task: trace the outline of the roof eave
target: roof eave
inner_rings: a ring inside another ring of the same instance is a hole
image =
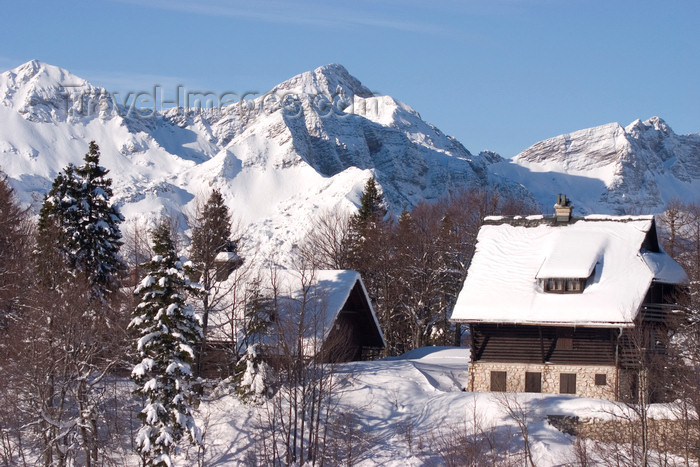
[[[583,321],[579,322],[567,321],[568,322],[554,321],[542,321],[544,320],[532,321],[504,320],[489,320],[467,319],[451,319],[452,322],[464,324],[502,324],[528,326],[545,326],[568,327],[610,328],[632,328],[635,326],[634,322],[587,322]]]

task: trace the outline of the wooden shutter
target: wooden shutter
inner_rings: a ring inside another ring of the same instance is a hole
[[[559,350],[573,350],[573,338],[571,337],[558,337],[556,343],[556,349]]]
[[[491,381],[490,387],[492,392],[506,392],[506,371],[491,371],[490,375]]]
[[[541,393],[541,372],[525,372],[525,392]]]
[[[576,374],[572,374],[560,373],[560,394],[576,394]]]

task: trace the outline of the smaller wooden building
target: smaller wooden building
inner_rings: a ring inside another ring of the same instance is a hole
[[[475,254],[452,316],[453,321],[469,324],[471,335],[471,359],[468,387],[470,391],[504,391],[558,393],[615,400],[636,399],[642,386],[647,390],[645,366],[652,358],[663,358],[668,326],[687,278],[682,268],[659,247],[653,216],[603,216],[571,217],[571,208],[565,198],[560,198],[556,217],[487,217],[478,235]]]
[[[211,337],[203,356],[203,373],[209,376],[224,376],[232,371],[235,361],[245,345],[258,344],[263,358],[272,363],[280,359],[299,356],[326,362],[344,362],[376,359],[385,347],[385,340],[371,302],[359,273],[351,270],[325,270],[305,271],[283,270],[266,270],[245,284],[238,284],[238,292],[241,296],[253,294],[256,298],[241,307],[258,307],[257,318],[265,321],[258,331],[244,336],[251,328],[243,322],[251,318],[244,316],[245,310],[241,309],[235,313],[239,322],[226,317],[213,317],[210,332]],[[241,334],[231,330],[238,327]]]
[[[375,359],[385,346],[385,340],[371,302],[359,273],[351,270],[325,270],[307,271],[277,270],[270,282],[271,286],[262,289],[262,295],[270,298],[275,303],[267,302],[272,306],[274,317],[261,341],[267,355],[300,353],[307,357],[329,362],[343,362]]]

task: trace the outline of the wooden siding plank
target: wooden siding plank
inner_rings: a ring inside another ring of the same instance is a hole
[[[481,325],[472,325],[473,360],[478,361],[489,361],[529,363],[543,363],[543,348],[547,348],[544,357],[545,362],[564,364],[615,364],[615,354],[614,341],[611,337],[611,329],[564,328],[531,326]],[[557,348],[557,338],[559,336],[572,336],[570,348]]]

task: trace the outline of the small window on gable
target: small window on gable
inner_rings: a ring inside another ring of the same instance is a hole
[[[575,280],[567,280],[566,283],[566,291],[569,292],[579,292],[582,290],[581,287],[581,282],[578,280],[573,279]]]
[[[574,278],[550,278],[542,280],[542,287],[544,292],[553,293],[582,293],[585,286],[586,279]]]
[[[605,386],[607,383],[607,375],[605,374],[595,374],[595,385],[598,386]]]

